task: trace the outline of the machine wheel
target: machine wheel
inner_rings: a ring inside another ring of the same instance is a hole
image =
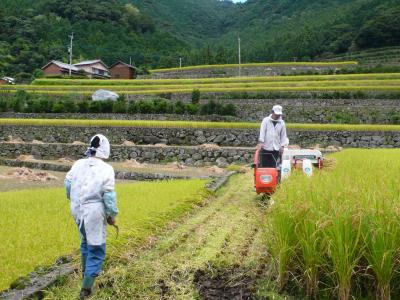
[[[270,200],[271,199],[271,195],[267,194],[263,194],[261,198],[262,199],[260,200],[265,202]]]

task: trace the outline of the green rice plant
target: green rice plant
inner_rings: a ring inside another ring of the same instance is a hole
[[[240,65],[243,67],[263,67],[261,66],[270,67],[280,67],[287,66],[291,67],[302,66],[325,66],[329,67],[342,66],[355,66],[359,64],[354,61],[344,61],[342,62],[283,62],[261,63],[245,63]],[[159,73],[173,71],[181,71],[203,69],[208,69],[231,68],[237,68],[239,64],[224,64],[222,65],[206,65],[190,66],[179,68],[157,69],[150,70],[150,73]]]
[[[398,266],[398,249],[400,242],[400,234],[399,223],[397,220],[398,216],[386,216],[387,211],[386,209],[385,214],[372,215],[368,217],[363,231],[364,233],[364,242],[366,246],[365,253],[367,260],[376,277],[377,285],[376,299],[386,300],[390,299],[391,287],[391,283],[393,279],[394,273]]]
[[[400,85],[400,79],[385,79],[383,80],[330,80],[316,81],[312,80],[308,81],[282,81],[248,82],[213,83],[172,84],[168,85],[163,84],[143,85],[133,85],[91,86],[69,85],[26,85],[0,86],[0,90],[16,90],[45,91],[89,91],[93,92],[99,89],[110,89],[117,92],[140,91],[153,91],[177,89],[192,89],[192,93],[194,91],[201,92],[197,89],[209,90],[207,89],[218,89],[247,88],[290,87],[329,87],[362,86],[366,87],[371,86],[396,86]]]
[[[296,234],[295,230],[296,224],[296,219],[291,216],[288,212],[283,210],[275,213],[273,218],[270,219],[272,229],[274,230],[270,232],[271,235],[269,241],[269,249],[274,260],[276,271],[277,269],[277,282],[279,290],[282,290],[288,280],[292,262],[294,261],[294,256],[296,252],[297,244]]]
[[[331,261],[331,271],[338,290],[338,298],[342,300],[346,300],[350,298],[351,284],[352,278],[356,267],[362,255],[363,248],[361,244],[361,222],[353,217],[352,212],[347,210],[345,211],[341,211],[336,215],[331,216],[329,220],[329,225],[325,228],[324,233],[327,243],[327,254]]]
[[[53,264],[58,256],[75,253],[79,246],[78,232],[69,211],[69,203],[62,188],[55,189],[26,190],[5,192],[0,192],[0,210],[2,214],[0,221],[0,263],[1,267],[0,278],[0,290],[7,288],[13,280],[28,273],[37,267]],[[192,180],[184,181],[178,181],[126,184],[117,184],[118,204],[120,211],[117,221],[121,229],[120,236],[117,240],[113,231],[108,232],[108,255],[114,255],[129,243],[139,243],[171,220],[184,214],[196,203],[200,202],[204,197],[204,180]]]
[[[294,171],[291,177],[284,182],[274,196],[275,203],[266,219],[267,232],[273,234],[275,238],[268,238],[272,261],[276,264],[280,262],[279,248],[285,251],[289,248],[281,242],[287,235],[282,229],[281,224],[290,223],[289,228],[296,228],[290,243],[293,247],[289,250],[297,255],[286,266],[285,272],[291,274],[302,274],[303,281],[290,281],[285,284],[297,285],[298,291],[302,290],[302,283],[306,282],[308,297],[329,298],[336,297],[340,299],[360,298],[375,294],[378,299],[399,298],[398,290],[394,291],[391,286],[398,286],[399,277],[395,275],[399,265],[400,243],[399,211],[400,189],[398,182],[398,171],[400,167],[399,150],[375,150],[349,149],[333,155],[336,163],[327,170],[317,171],[311,179],[298,172]],[[277,270],[274,275],[279,278],[281,270]],[[323,291],[318,287],[323,286]],[[277,288],[282,288],[279,284]]]
[[[232,129],[259,129],[259,123],[243,122],[212,122],[178,121],[137,120],[107,120],[71,119],[22,119],[2,118],[0,121],[0,125],[42,126],[63,126],[96,127],[142,127],[165,128],[201,128],[205,129],[209,128]],[[356,124],[352,125],[346,124],[292,124],[288,123],[286,128],[301,131],[309,131],[337,131],[378,132],[384,132],[391,131],[395,132],[400,131],[400,125],[383,125],[361,124]]]
[[[3,125],[51,126],[68,126],[101,127],[143,127],[166,128],[237,128],[241,129],[258,128],[259,124],[252,123],[206,122],[175,121],[129,120],[103,120],[61,119],[0,119],[0,124]]]
[[[245,83],[266,82],[270,82],[311,81],[318,81],[353,80],[389,80],[400,79],[400,73],[368,73],[366,74],[352,74],[330,75],[309,75],[287,76],[272,76],[250,77],[211,78],[185,79],[146,79],[124,80],[107,80],[85,79],[37,79],[31,84],[36,86],[41,85],[48,86],[52,85],[61,86],[73,85],[86,86],[129,86],[168,85],[180,85],[229,83]]]
[[[198,90],[202,93],[224,93],[241,92],[239,93],[248,92],[335,92],[346,91],[350,92],[363,91],[375,92],[379,91],[396,92],[400,91],[400,86],[392,85],[362,85],[356,86],[336,85],[320,86],[265,86],[243,87],[198,87]],[[156,89],[134,90],[120,90],[112,89],[114,92],[127,95],[149,95],[172,94],[186,94],[190,95],[192,91],[192,88],[188,88],[184,86],[180,88],[170,89]],[[86,90],[31,90],[28,88],[24,90],[34,95],[68,95],[73,92],[77,95],[91,95],[94,91]],[[6,90],[11,93],[16,92],[16,90],[10,90]]]
[[[304,271],[303,276],[306,283],[306,290],[308,298],[317,298],[318,290],[319,273],[322,267],[323,259],[319,253],[323,253],[323,238],[321,235],[321,231],[317,224],[314,222],[316,218],[308,213],[303,215],[303,221],[298,223],[295,228],[297,238],[299,242],[298,247],[299,248],[298,253],[300,253],[297,258],[299,263]]]

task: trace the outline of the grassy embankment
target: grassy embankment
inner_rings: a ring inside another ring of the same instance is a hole
[[[70,119],[8,119],[0,119],[0,125],[42,126],[66,126],[105,127],[143,127],[166,128],[192,128],[211,129],[215,128],[226,129],[259,129],[259,123],[241,122],[202,122],[180,121],[163,121],[141,120],[92,120]],[[345,124],[292,124],[288,123],[287,128],[294,130],[330,131],[368,131],[377,132],[400,131],[400,125],[383,125],[357,124],[353,125]]]

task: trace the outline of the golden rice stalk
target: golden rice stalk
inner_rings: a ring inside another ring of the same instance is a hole
[[[323,163],[323,169],[327,170],[331,170],[335,168],[337,163],[337,162],[336,158],[332,157],[325,157]]]

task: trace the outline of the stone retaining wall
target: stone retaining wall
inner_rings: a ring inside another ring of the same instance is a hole
[[[254,152],[254,148],[218,148],[186,147],[166,147],[144,146],[134,146],[132,147],[111,145],[110,161],[123,161],[127,159],[134,159],[139,162],[154,163],[177,161],[185,163],[187,165],[201,166],[207,164],[216,164],[222,167],[234,162],[247,163],[251,163]],[[86,147],[82,145],[60,144],[42,144],[20,143],[0,143],[0,156],[4,158],[16,158],[22,155],[31,155],[38,159],[49,160],[54,160],[67,157],[75,160],[83,157]],[[62,166],[59,171],[65,171]]]
[[[53,118],[76,119],[105,119],[140,120],[176,120],[199,121],[239,121],[258,122],[269,113],[272,106],[276,104],[284,106],[285,120],[292,123],[350,123],[373,124],[391,124],[400,122],[400,109],[399,100],[353,99],[246,99],[219,99],[215,102],[230,103],[235,104],[237,115],[233,117],[229,116],[207,115],[208,116],[196,115],[156,114],[114,114],[110,113],[106,114],[32,114],[10,113],[0,113],[0,118]],[[202,99],[201,104],[207,103],[210,100]],[[190,99],[186,99],[185,102],[190,102]]]
[[[77,140],[86,143],[90,137],[98,133],[106,135],[110,140],[111,144],[120,145],[125,141],[131,141],[138,145],[158,144],[196,146],[208,143],[214,143],[221,146],[246,147],[252,147],[257,143],[259,131],[256,129],[210,129],[165,128],[115,127],[79,127],[57,126],[28,126],[2,125],[0,128],[0,141],[8,141],[11,135],[13,139],[21,139],[25,142],[31,142],[37,140],[47,143],[72,143]],[[322,146],[336,145],[346,147],[377,148],[387,148],[400,147],[400,132],[391,132],[321,131],[293,130],[288,130],[288,135],[291,144],[297,144],[303,146],[312,146],[318,144]]]

